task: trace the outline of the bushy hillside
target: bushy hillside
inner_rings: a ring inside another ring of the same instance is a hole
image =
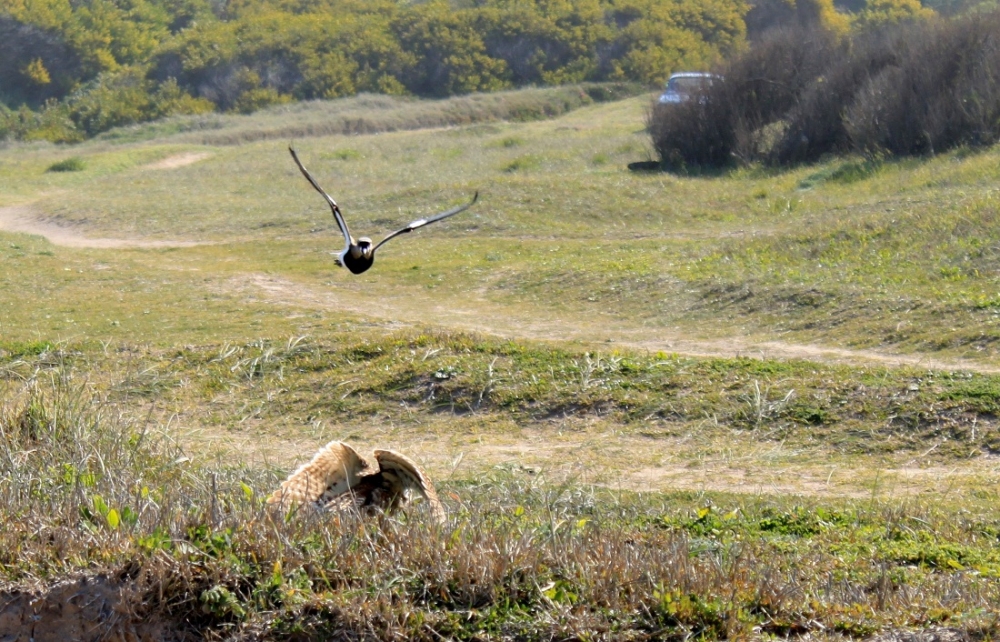
[[[715,83],[700,100],[681,105],[662,105],[651,115],[650,126],[657,151],[665,164],[713,166],[761,161],[774,164],[812,162],[829,153],[862,152],[872,157],[932,154],[964,145],[991,145],[1000,137],[1000,55],[994,38],[1000,27],[1000,11],[950,20],[937,19],[897,23],[872,19],[879,27],[866,26],[844,37],[831,28],[801,27],[772,32],[719,69],[726,81]]]
[[[709,66],[732,52],[744,38],[744,0],[691,1],[619,0],[513,3],[500,0],[473,3],[325,0],[318,2],[239,0],[225,4],[204,0],[0,0],[0,104],[0,137],[75,141],[119,125],[154,119],[169,114],[189,114],[216,110],[248,113],[268,105],[302,99],[330,98],[365,92],[439,97],[522,86],[595,81],[661,82],[673,68]]]
[[[440,97],[520,87],[587,82],[630,82],[659,86],[673,70],[715,67],[742,50],[747,36],[753,42],[775,26],[821,27],[839,32],[934,14],[917,0],[581,0],[514,2],[507,0],[437,0],[415,3],[398,0],[107,0],[0,0],[0,138],[75,142],[118,126],[174,115],[216,111],[248,113],[269,105],[366,93]]]

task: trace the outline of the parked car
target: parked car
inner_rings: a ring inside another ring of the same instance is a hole
[[[665,91],[659,98],[659,104],[673,104],[687,102],[694,95],[710,87],[714,81],[721,79],[718,75],[705,72],[681,72],[672,74],[666,84]]]

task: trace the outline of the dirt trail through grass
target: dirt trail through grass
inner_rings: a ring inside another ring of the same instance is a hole
[[[143,166],[143,169],[154,170],[161,170],[178,168],[193,164],[211,157],[213,153],[207,152],[188,152],[170,156],[159,161]]]
[[[372,283],[358,278],[338,278],[335,284],[320,287],[273,275],[246,272],[220,284],[225,292],[294,311],[319,311],[331,317],[346,313],[401,326],[423,325],[518,339],[579,343],[603,352],[623,348],[701,357],[748,357],[985,372],[1000,372],[999,367],[968,361],[935,359],[919,355],[904,355],[734,336],[710,339],[694,339],[673,328],[656,327],[602,315],[568,315],[543,307],[509,306],[489,298],[485,292],[471,291],[459,296],[441,293],[431,299],[415,289],[371,291]],[[567,475],[610,486],[641,490],[689,489],[693,491],[718,490],[759,493],[790,493],[818,496],[868,496],[876,486],[887,495],[908,496],[940,491],[940,479],[951,479],[960,487],[975,479],[996,478],[1000,464],[988,457],[966,461],[960,469],[943,469],[921,459],[913,465],[887,462],[873,481],[849,463],[838,469],[818,465],[814,460],[774,463],[766,453],[743,461],[700,459],[694,469],[689,459],[636,462],[635,453],[651,451],[648,438],[616,435],[609,439],[622,454],[616,459],[608,454],[608,436],[568,431],[565,444],[554,444],[551,430],[542,435],[514,435],[508,440],[458,439],[447,445],[435,440],[413,444],[412,435],[395,435],[373,446],[392,446],[405,437],[409,453],[426,463],[434,476],[447,475],[451,460],[465,452],[467,464],[478,471],[497,464],[532,465],[557,477]],[[192,242],[84,237],[80,228],[49,221],[29,205],[0,208],[0,229],[42,235],[55,245],[80,248],[147,248],[196,245]],[[293,439],[267,439],[266,444],[232,443],[232,435],[225,436],[210,434],[183,440],[199,450],[238,452],[243,456],[291,467],[311,455],[327,436],[305,444],[302,434]],[[654,452],[672,452],[671,446],[659,441]]]
[[[946,496],[994,479],[1000,472],[1000,459],[975,456],[954,467],[929,458],[935,448],[921,454],[834,460],[784,446],[783,442],[758,442],[750,438],[734,448],[705,441],[697,429],[686,435],[650,437],[619,432],[613,427],[580,425],[558,421],[490,435],[456,425],[397,428],[382,427],[361,440],[361,447],[404,447],[437,479],[449,478],[454,459],[464,457],[462,468],[478,476],[494,466],[511,466],[551,477],[638,491],[688,490],[693,492],[716,491],[756,494],[791,494],[822,497],[913,497]],[[511,309],[474,291],[460,298],[438,296],[434,303],[411,293],[372,292],[370,282],[346,277],[327,287],[311,286],[273,275],[240,274],[219,285],[223,290],[252,302],[273,304],[294,314],[319,311],[333,318],[344,312],[383,323],[388,327],[426,325],[512,338],[560,342],[578,342],[606,352],[617,347],[711,357],[792,358],[828,362],[994,372],[997,368],[971,362],[938,360],[921,357],[733,337],[715,340],[695,340],[673,336],[674,329],[626,327],[607,319],[574,317],[568,324],[558,311]],[[304,462],[324,439],[317,439],[311,447],[271,437],[265,459],[290,469]],[[346,427],[331,426],[324,438],[360,439]],[[259,445],[248,444],[233,449],[262,456]],[[215,443],[213,447],[226,451],[226,443]]]
[[[667,329],[626,325],[619,320],[599,317],[577,318],[568,322],[555,312],[535,308],[530,313],[516,312],[471,293],[461,299],[451,298],[429,306],[425,299],[409,297],[389,298],[370,294],[363,288],[345,281],[322,291],[270,275],[251,274],[231,281],[230,286],[234,289],[275,304],[297,306],[330,311],[342,311],[410,325],[428,324],[510,338],[549,341],[571,341],[602,345],[607,351],[619,347],[700,357],[747,357],[763,359],[800,359],[819,362],[917,367],[938,370],[998,373],[1000,368],[964,360],[940,360],[921,355],[904,355],[775,341],[761,341],[739,336],[708,340],[690,339]]]
[[[870,350],[853,350],[820,345],[756,340],[738,336],[709,340],[691,339],[659,328],[626,326],[617,319],[610,325],[607,318],[589,322],[578,319],[568,324],[564,318],[541,309],[532,310],[530,315],[515,313],[480,296],[471,295],[460,300],[452,299],[430,306],[425,299],[379,297],[367,295],[364,289],[346,282],[323,292],[277,277],[251,274],[231,283],[232,288],[254,296],[254,291],[271,303],[302,306],[325,310],[341,310],[391,321],[407,319],[407,324],[422,323],[513,338],[553,341],[571,340],[586,343],[604,343],[610,349],[615,346],[698,357],[745,357],[783,359],[801,359],[828,363],[873,364],[895,367],[905,366],[941,370],[960,370],[1000,374],[1000,367],[964,360],[942,360],[922,355],[899,355]],[[144,248],[189,247],[204,244],[196,241],[105,238],[84,236],[78,228],[47,220],[29,205],[0,207],[0,230],[44,236],[53,245],[78,248]],[[170,157],[146,167],[156,169],[177,167],[202,160],[205,154],[189,153]]]
[[[147,240],[87,237],[78,228],[65,225],[43,218],[41,214],[29,205],[0,207],[0,230],[42,236],[54,245],[77,248],[147,248],[188,247],[204,244],[196,241]]]

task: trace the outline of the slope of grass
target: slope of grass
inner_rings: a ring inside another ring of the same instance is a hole
[[[103,140],[123,142],[170,138],[178,141],[214,145],[244,144],[255,140],[367,134],[439,127],[450,127],[501,121],[530,121],[550,118],[593,103],[617,100],[642,93],[642,87],[633,83],[585,83],[573,86],[525,89],[455,97],[439,100],[421,100],[408,97],[366,94],[334,101],[304,101],[265,109],[250,115],[220,114],[180,117],[110,131],[98,136]]]
[[[641,128],[642,99],[588,107],[550,121],[521,124],[499,123],[446,130],[309,138],[296,143],[305,162],[340,203],[353,229],[377,237],[412,219],[439,211],[481,189],[482,201],[467,214],[386,246],[377,273],[349,281],[329,263],[328,253],[338,247],[337,233],[325,204],[302,179],[288,157],[284,140],[223,147],[165,146],[157,142],[120,145],[89,143],[73,153],[88,164],[84,172],[44,173],[44,169],[67,154],[51,148],[24,148],[2,156],[7,203],[31,201],[39,214],[92,235],[201,240],[228,245],[177,250],[173,259],[206,276],[253,271],[280,275],[311,291],[363,285],[375,297],[391,293],[416,302],[429,289],[449,304],[475,290],[485,302],[527,314],[551,312],[578,321],[600,315],[621,328],[675,328],[687,336],[741,334],[760,339],[783,338],[843,347],[876,348],[990,360],[996,349],[995,203],[990,187],[998,178],[994,152],[956,153],[932,159],[876,164],[843,159],[788,172],[741,171],[711,178],[629,173],[624,166],[647,153],[648,142]],[[145,170],[150,161],[192,150],[209,151],[211,158],[170,170]],[[192,287],[204,290],[191,273],[171,275],[185,297]],[[52,328],[17,322],[18,327],[49,334]],[[140,273],[160,272],[156,257]],[[228,325],[215,314],[208,325]]]
[[[415,333],[345,326],[320,341],[309,337],[162,348],[112,342],[61,347],[44,341],[4,343],[1,370],[12,383],[67,369],[121,414],[162,428],[203,461],[237,458],[246,464],[289,467],[332,438],[371,448],[393,446],[421,459],[434,477],[480,475],[497,465],[514,465],[583,483],[660,490],[672,488],[785,492],[827,496],[968,497],[996,473],[991,459],[1000,446],[1000,427],[996,419],[1000,387],[997,376],[900,368],[835,366],[750,359],[691,359],[663,353],[595,352],[461,334]]]
[[[184,423],[210,422],[226,430],[237,430],[249,417],[284,431],[315,421],[347,426],[356,421],[409,425],[439,414],[459,417],[473,415],[490,422],[529,426],[549,419],[598,418],[618,425],[623,432],[649,431],[656,427],[678,431],[711,416],[714,428],[732,440],[771,441],[828,453],[910,455],[938,442],[935,457],[964,458],[1000,451],[1000,376],[909,368],[826,366],[806,361],[765,361],[754,359],[693,359],[665,353],[593,352],[463,334],[399,332],[363,333],[353,329],[330,333],[324,341],[307,338],[155,348],[108,342],[97,351],[84,345],[61,347],[39,342],[0,344],[0,364],[11,377],[28,380],[56,359],[84,373],[91,385],[110,391],[112,401],[138,405],[137,416],[150,406]]]

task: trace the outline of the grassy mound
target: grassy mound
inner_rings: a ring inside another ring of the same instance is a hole
[[[454,97],[438,100],[424,100],[408,97],[363,94],[355,97],[326,101],[307,101],[268,108],[251,115],[230,115],[216,114],[177,117],[157,122],[115,129],[99,136],[100,140],[127,142],[169,137],[176,142],[194,142],[210,145],[234,145],[260,140],[287,139],[335,135],[351,135],[457,126],[504,121],[530,121],[554,117],[596,102],[613,101],[643,93],[644,89],[639,84],[621,83],[584,83],[559,87],[523,89]]]

